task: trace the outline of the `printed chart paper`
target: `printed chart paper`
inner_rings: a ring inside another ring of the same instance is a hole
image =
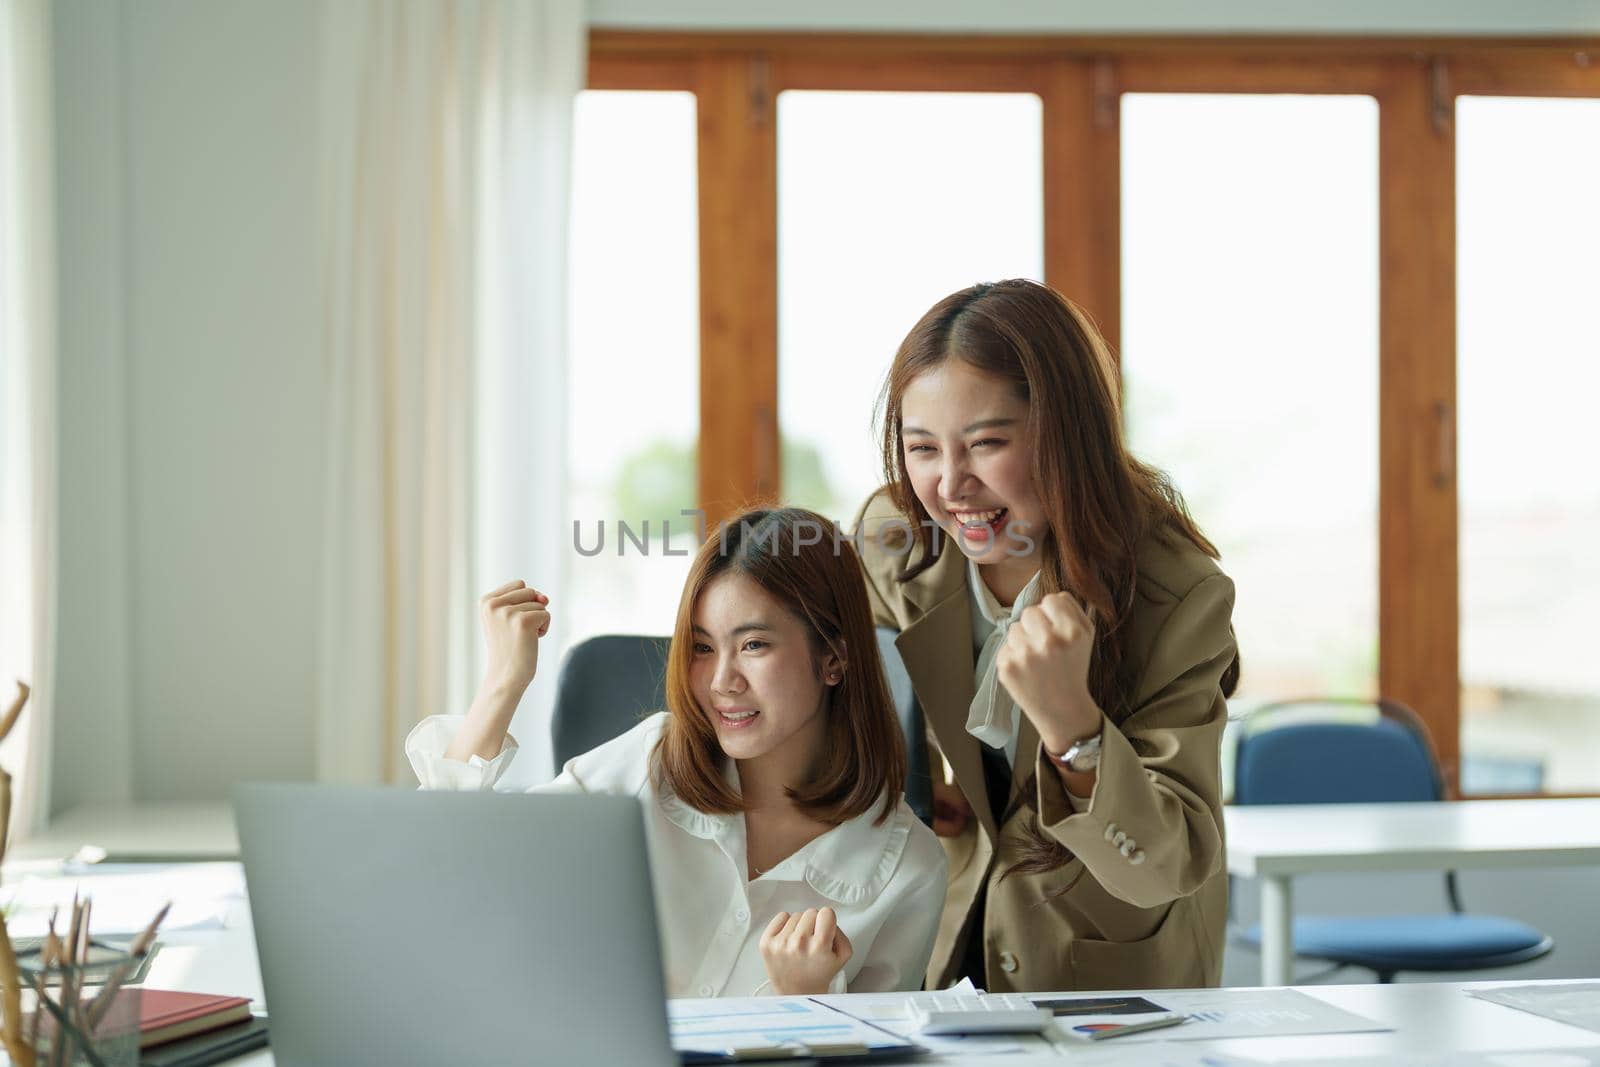
[[[907,1046],[907,1040],[808,998],[792,997],[770,997],[762,998],[718,998],[669,1000],[667,1004],[673,1047],[681,1052],[723,1053],[731,1051],[804,1045],[808,1047],[858,1045],[873,1049]]]

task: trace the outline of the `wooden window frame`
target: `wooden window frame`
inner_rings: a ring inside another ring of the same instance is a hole
[[[1600,37],[1563,39],[984,37],[848,34],[729,34],[595,30],[590,35],[588,86],[593,89],[680,90],[697,94],[698,118],[701,364],[700,503],[713,523],[745,503],[779,493],[776,95],[786,90],[1032,92],[1042,99],[1045,280],[1090,310],[1115,350],[1121,335],[1120,96],[1130,92],[1369,95],[1379,106],[1379,689],[1417,709],[1430,728],[1450,795],[1457,795],[1460,755],[1458,502],[1456,485],[1455,100],[1460,95],[1600,97]]]

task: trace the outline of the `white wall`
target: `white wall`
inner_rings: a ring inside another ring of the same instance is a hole
[[[311,699],[321,483],[315,184],[317,0],[63,0],[55,5],[61,331],[62,518],[60,674],[52,804],[55,811],[88,801],[220,798],[237,778],[310,776],[312,765]]]
[[[872,30],[910,32],[961,30],[996,33],[1253,33],[1578,35],[1600,32],[1600,3],[1595,0],[1219,0],[1210,3],[1191,0],[990,0],[608,0],[590,0],[591,23],[610,28],[670,28],[730,30]]]
[[[127,799],[131,794],[135,762],[129,757],[130,687],[126,470],[127,432],[124,368],[123,219],[121,98],[122,28],[120,5],[68,0],[53,7],[58,234],[59,342],[59,643],[50,808]]]

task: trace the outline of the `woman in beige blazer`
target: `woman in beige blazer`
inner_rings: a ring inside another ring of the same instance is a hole
[[[897,641],[926,717],[935,758],[937,830],[950,856],[950,886],[928,975],[932,988],[968,975],[991,991],[1142,988],[1216,985],[1220,978],[1227,905],[1219,763],[1220,740],[1239,663],[1231,622],[1233,586],[1167,478],[1128,455],[1122,436],[1115,368],[1103,340],[1083,313],[1042,284],[1011,281],[971,287],[941,301],[913,328],[896,355],[883,398],[885,488],[865,503],[856,526],[877,622],[902,631]]]

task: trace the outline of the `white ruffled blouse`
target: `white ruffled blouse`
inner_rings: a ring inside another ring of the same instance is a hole
[[[873,825],[881,805],[824,833],[754,880],[747,878],[744,816],[700,813],[653,780],[649,765],[668,713],[659,712],[617,738],[569,761],[555,781],[528,791],[635,795],[645,801],[647,838],[670,997],[749,996],[769,988],[758,940],[775,914],[831,906],[853,947],[853,956],[833,982],[833,993],[920,989],[945,900],[947,860],[938,840],[902,800],[882,824]],[[510,737],[493,761],[474,756],[468,764],[443,757],[464,716],[433,716],[420,723],[406,739],[406,754],[424,789],[492,790],[514,757],[518,746]]]

